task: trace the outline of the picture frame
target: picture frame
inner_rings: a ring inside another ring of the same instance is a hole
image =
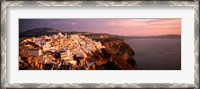
[[[1,60],[1,88],[62,88],[112,88],[192,88],[199,89],[199,2],[200,1],[197,0],[193,1],[2,1],[1,4]],[[7,31],[6,33],[7,27],[7,21],[8,17],[7,10],[8,7],[22,7],[25,6],[37,6],[35,7],[46,6],[51,7],[58,6],[63,7],[61,6],[71,7],[75,6],[84,7],[98,6],[102,7],[111,6],[118,7],[122,6],[129,7],[133,7],[150,6],[148,7],[155,6],[176,7],[176,6],[181,7],[185,7],[190,6],[194,7],[194,13],[195,11],[194,18],[194,27],[195,25],[194,32],[194,36],[195,40],[194,45],[195,51],[194,49],[195,54],[194,75],[194,80],[195,80],[193,84],[187,83],[8,83],[7,80],[7,70],[8,72],[7,61],[6,61],[8,57],[7,48]]]

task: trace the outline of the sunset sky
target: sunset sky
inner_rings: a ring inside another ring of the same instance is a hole
[[[107,33],[116,35],[131,36],[155,36],[159,35],[176,34],[180,35],[181,33],[181,19],[19,19],[19,32],[21,32],[32,29],[37,28],[43,28],[43,27],[59,29],[59,30],[68,32],[69,31],[91,32],[98,33]]]

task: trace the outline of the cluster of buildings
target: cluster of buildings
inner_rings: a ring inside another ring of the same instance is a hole
[[[82,66],[93,63],[94,62],[87,62],[86,57],[87,59],[88,55],[92,55],[94,51],[100,50],[105,47],[100,43],[102,42],[97,42],[87,37],[80,35],[76,34],[72,35],[67,35],[67,33],[64,34],[64,35],[61,33],[57,33],[59,34],[56,34],[49,36],[46,35],[38,37],[34,37],[21,40],[19,44],[19,56],[22,57],[26,57],[30,56],[39,57],[40,63],[45,64],[56,64],[57,62],[57,60],[63,60],[62,63],[64,65],[72,64],[73,65],[80,65]]]

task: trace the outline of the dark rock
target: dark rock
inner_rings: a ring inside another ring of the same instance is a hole
[[[128,44],[125,43],[122,39],[114,38],[107,38],[103,39],[96,39],[94,40],[99,41],[106,47],[100,50],[102,51],[97,51],[92,55],[91,56],[91,60],[92,58],[95,63],[97,71],[98,70],[128,70],[132,70],[137,69],[137,65],[135,59],[134,61],[133,57],[135,54],[135,53]]]

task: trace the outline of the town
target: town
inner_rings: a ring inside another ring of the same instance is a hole
[[[63,36],[63,34],[59,32],[58,34],[54,34],[49,36],[45,35],[37,37],[29,37],[31,38],[20,39],[19,44],[19,69],[22,70],[95,70],[95,65],[94,61],[90,60],[90,56],[88,55],[94,55],[92,54],[96,51],[101,51],[102,48],[106,48],[101,43],[91,39],[85,36],[79,34],[75,34],[69,35],[66,32]]]

